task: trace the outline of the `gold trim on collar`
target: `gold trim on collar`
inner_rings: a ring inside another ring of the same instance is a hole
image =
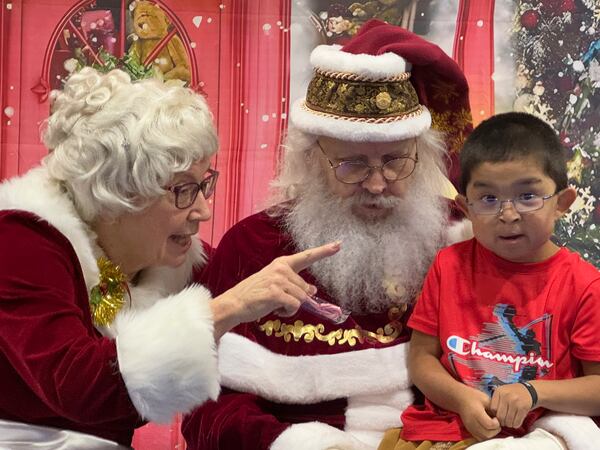
[[[390,322],[382,328],[378,328],[375,332],[366,330],[359,326],[349,329],[340,328],[323,335],[326,326],[321,323],[315,325],[307,324],[300,320],[296,320],[293,324],[289,323],[284,323],[280,320],[268,320],[259,325],[259,329],[264,332],[267,336],[273,336],[279,338],[283,338],[285,342],[291,342],[292,338],[296,343],[302,339],[307,343],[311,343],[316,339],[317,341],[326,342],[331,346],[336,345],[346,345],[353,347],[358,343],[362,344],[366,342],[388,344],[394,342],[402,333],[404,325],[399,321],[407,309],[407,305],[399,305],[401,306],[389,308],[388,315]]]

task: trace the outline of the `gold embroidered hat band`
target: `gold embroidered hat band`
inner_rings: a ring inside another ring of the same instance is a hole
[[[423,113],[423,109],[419,102],[415,89],[409,81],[410,75],[407,71],[399,76],[381,79],[370,79],[353,74],[330,72],[325,72],[317,69],[313,78],[308,87],[305,103],[305,107],[318,113],[354,118],[358,120],[391,121],[401,120],[408,117],[413,117]]]

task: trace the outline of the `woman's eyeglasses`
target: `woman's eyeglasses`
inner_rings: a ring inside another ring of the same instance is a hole
[[[218,171],[212,169],[208,169],[209,175],[199,183],[191,182],[168,187],[167,190],[174,193],[175,197],[175,206],[179,209],[185,209],[191,206],[195,201],[199,192],[201,192],[205,199],[208,199],[214,192],[219,173]]]

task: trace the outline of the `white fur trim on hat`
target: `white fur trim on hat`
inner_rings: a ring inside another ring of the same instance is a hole
[[[350,73],[362,76],[369,79],[380,79],[399,75],[409,70],[411,66],[405,59],[394,53],[389,52],[379,55],[355,54],[341,51],[341,46],[337,45],[320,45],[313,50],[310,57],[310,61],[314,68],[324,71],[329,71],[345,73]]]
[[[293,103],[290,119],[293,125],[302,131],[318,136],[325,136],[351,142],[392,142],[418,136],[431,127],[431,115],[426,107],[421,106],[423,110],[420,115],[385,123],[376,123],[357,120],[353,118],[329,115],[312,110],[306,107],[304,99],[300,99]]]

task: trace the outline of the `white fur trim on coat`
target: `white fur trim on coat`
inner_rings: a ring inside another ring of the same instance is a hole
[[[350,434],[328,425],[318,422],[309,422],[307,423],[295,424],[286,429],[271,445],[270,450],[325,450],[329,449],[350,450],[374,450],[355,438]]]
[[[593,420],[586,416],[558,413],[549,413],[536,421],[531,428],[539,427],[551,433],[556,436],[563,438],[568,447],[568,450],[598,450],[600,443],[600,430]]]
[[[472,227],[472,222],[468,219],[464,219],[460,221],[452,224],[447,227],[446,234],[446,244],[450,245],[464,241],[468,240],[474,237]]]
[[[208,399],[216,399],[220,390],[218,377],[212,315],[209,303],[211,295],[203,286],[194,285],[175,295],[159,301],[150,308],[139,311],[128,311],[119,315],[113,324],[117,334],[117,347],[119,368],[133,403],[140,415],[146,419],[163,423],[171,421],[177,412],[186,413]]]
[[[411,65],[402,57],[394,53],[390,52],[379,55],[357,54],[341,51],[341,45],[319,45],[311,52],[310,61],[313,67],[325,71],[329,71],[356,74],[374,80],[400,75],[410,69]]]
[[[431,127],[431,116],[427,108],[421,105],[422,113],[417,116],[386,123],[370,123],[353,120],[340,116],[334,116],[326,115],[310,109],[305,105],[305,99],[301,98],[293,103],[291,111],[290,120],[295,127],[307,133],[319,136],[326,136],[352,142],[391,142],[416,137]]]
[[[411,384],[409,380],[406,364],[407,343],[381,349],[368,349],[327,355],[301,356],[289,356],[273,353],[260,345],[244,337],[234,333],[227,333],[220,339],[219,350],[219,369],[223,385],[235,390],[256,394],[266,399],[277,402],[299,404],[309,404],[339,398],[345,398],[360,395],[384,394],[410,388]]]
[[[389,392],[384,394],[349,397],[346,412],[345,430],[363,442],[369,445],[373,448],[377,448],[383,437],[386,430],[401,427],[402,423],[400,419],[402,413],[407,407],[413,403],[414,397],[411,389],[402,389],[394,392]]]

